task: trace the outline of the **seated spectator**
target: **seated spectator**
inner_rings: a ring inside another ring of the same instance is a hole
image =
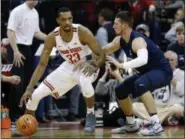
[[[177,40],[174,44],[170,45],[169,44],[168,50],[170,50],[176,52],[178,56],[178,66],[182,69],[184,69],[184,60],[185,44],[185,35],[184,37],[185,33],[184,26],[179,26],[176,30],[176,36]]]
[[[165,39],[169,41],[170,43],[174,43],[176,40],[176,28],[180,26],[184,26],[184,22],[183,24],[185,18],[184,17],[184,8],[179,8],[181,9],[178,9],[175,15],[175,20],[173,24],[172,23],[171,28],[165,35]]]
[[[8,64],[7,63],[7,47],[9,44],[9,40],[7,38],[3,38],[5,39],[2,39],[1,44],[1,60],[2,58],[1,64],[2,62],[1,69],[1,88],[2,86],[1,90],[2,104],[6,106],[7,106],[11,105],[8,103],[9,98],[10,86],[13,85],[17,85],[19,84],[21,80],[19,76],[13,75],[11,76],[9,73],[12,67],[12,65]]]
[[[105,99],[109,102],[104,102],[109,105],[109,110],[113,109],[111,107],[110,109],[111,102],[113,105],[114,103],[117,108],[118,106],[118,105],[116,101],[115,89],[118,84],[119,86],[119,83],[123,81],[123,77],[121,76],[123,76],[118,69],[113,67],[111,68],[110,64],[106,64],[105,71],[105,72],[101,78],[99,79],[95,89],[96,94],[105,96],[108,95],[110,99]],[[107,81],[108,76],[109,78]]]
[[[156,100],[156,104],[159,118],[161,123],[165,123],[169,125],[176,125],[183,121],[184,113],[184,71],[181,70],[177,68],[176,69],[178,61],[177,60],[177,55],[175,52],[171,51],[167,51],[165,54],[165,56],[168,60],[169,59],[171,66],[173,70],[173,79],[172,79],[169,91],[163,92],[166,93],[164,94],[169,93],[168,98],[165,103],[163,100],[163,97],[159,98],[160,97],[156,98],[156,97],[160,91],[160,89],[154,91],[154,93]],[[138,102],[133,104],[134,112],[136,116],[142,119],[146,119],[149,120],[149,115],[146,110],[143,103],[140,103]]]

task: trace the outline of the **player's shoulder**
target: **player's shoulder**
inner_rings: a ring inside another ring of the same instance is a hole
[[[78,26],[78,32],[79,36],[83,38],[84,37],[86,37],[92,34],[90,30],[86,27],[80,24]]]
[[[85,32],[90,30],[86,27],[80,24],[78,24],[78,30],[82,32]]]
[[[55,37],[56,35],[54,31],[51,31],[47,36],[46,41],[47,39],[51,39],[55,40]]]

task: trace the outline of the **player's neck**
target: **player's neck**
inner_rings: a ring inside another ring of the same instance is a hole
[[[61,38],[64,40],[62,41],[69,42],[71,41],[73,36],[73,32],[71,28],[71,31],[68,32],[61,30],[60,31]]]
[[[122,33],[122,37],[125,41],[127,44],[129,42],[132,30],[133,29],[127,29],[126,32],[125,31],[123,35]]]

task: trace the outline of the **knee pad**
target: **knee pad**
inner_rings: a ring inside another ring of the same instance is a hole
[[[116,97],[120,100],[126,99],[128,97],[129,93],[125,87],[125,85],[123,84],[119,85],[115,88]]]
[[[94,94],[94,88],[93,87],[90,79],[86,78],[83,76],[82,75],[79,79],[79,84],[81,88],[82,93],[84,97],[89,98],[93,96]]]

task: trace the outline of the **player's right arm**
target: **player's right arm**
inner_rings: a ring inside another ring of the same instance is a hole
[[[105,53],[107,54],[111,54],[115,52],[119,49],[120,49],[120,36],[116,36],[118,37],[115,37],[113,41],[108,44],[104,46],[102,47],[104,48],[102,48]]]
[[[54,46],[56,45],[55,40],[55,35],[52,33],[50,33],[47,37],[44,44],[44,48],[41,55],[39,64],[38,65],[36,69],[33,74],[29,84],[27,87],[26,91],[21,99],[20,105],[24,104],[23,103],[24,101],[25,103],[28,98],[32,99],[31,98],[31,94],[33,90],[34,87],[43,75],[44,73],[49,60],[50,54]]]

